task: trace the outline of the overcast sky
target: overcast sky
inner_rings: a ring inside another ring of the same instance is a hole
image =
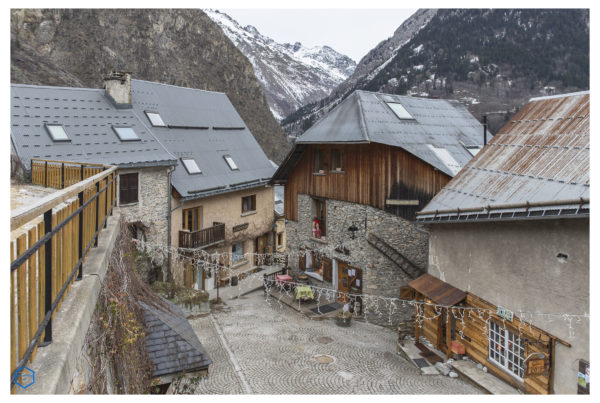
[[[288,43],[300,42],[305,46],[327,45],[339,52],[348,56],[357,62],[381,41],[387,39],[416,9],[266,9],[220,8],[219,11],[226,13],[236,20],[243,26],[253,25],[264,35],[268,36],[280,43]]]

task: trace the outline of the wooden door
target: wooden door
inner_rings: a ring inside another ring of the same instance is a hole
[[[191,231],[191,232],[200,230],[202,227],[202,207],[194,207],[196,208],[184,209],[182,211],[182,229]]]
[[[332,260],[328,258],[325,257],[322,259],[323,263],[323,280],[327,282],[332,282]]]
[[[306,267],[306,252],[304,249],[300,249],[299,252],[299,270],[304,271],[305,271]]]
[[[345,304],[349,301],[347,294],[349,290],[350,286],[350,282],[351,280],[348,272],[349,268],[347,264],[343,262],[339,262],[338,267],[338,290],[340,294],[338,296],[338,302]]]

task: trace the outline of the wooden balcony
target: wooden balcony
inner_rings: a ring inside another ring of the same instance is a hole
[[[218,224],[211,227],[204,228],[200,230],[191,232],[187,231],[179,231],[179,247],[192,249],[203,248],[217,244],[225,240],[225,224]]]

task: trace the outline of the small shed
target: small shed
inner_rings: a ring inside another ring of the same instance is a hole
[[[156,306],[151,306],[142,302],[139,303],[144,310],[144,317],[146,329],[146,348],[153,365],[153,381],[162,389],[166,389],[176,376],[183,374],[193,377],[199,377],[208,375],[209,366],[212,362],[182,311],[175,305],[163,299],[168,309]]]

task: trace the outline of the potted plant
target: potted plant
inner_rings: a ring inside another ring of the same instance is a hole
[[[351,324],[352,313],[347,311],[341,311],[336,314],[336,324],[341,327],[349,327]]]

